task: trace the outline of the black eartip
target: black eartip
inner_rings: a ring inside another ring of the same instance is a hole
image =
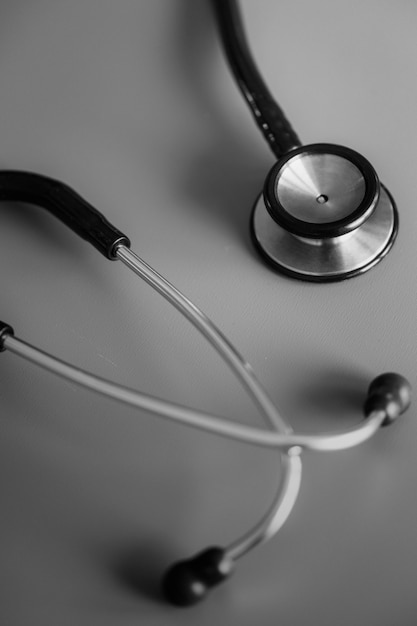
[[[366,417],[372,412],[378,410],[384,410],[386,417],[382,424],[384,426],[391,424],[398,416],[407,410],[411,403],[411,395],[412,391],[411,386],[407,379],[400,375],[395,373],[386,373],[379,376],[371,382],[368,391],[368,395],[364,405],[364,412]]]
[[[193,605],[204,599],[210,588],[218,584],[228,576],[232,572],[233,564],[223,549],[214,547],[207,549],[190,559],[178,562],[171,566],[165,575],[162,585],[164,596],[168,602],[174,605],[184,607]]]
[[[2,321],[0,321],[0,352],[4,351],[5,349],[4,342],[4,338],[11,335],[12,336],[14,335],[14,331],[12,327],[8,324]]]

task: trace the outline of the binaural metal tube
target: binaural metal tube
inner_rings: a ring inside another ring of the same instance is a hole
[[[205,314],[168,281],[129,248],[123,245],[116,246],[115,254],[126,266],[156,290],[194,325],[217,351],[242,383],[260,411],[276,430],[287,433],[293,432],[291,428],[282,417],[257,379],[249,363],[241,356],[230,342]]]
[[[305,450],[327,452],[352,448],[364,442],[375,434],[386,417],[384,411],[374,411],[358,425],[339,432],[316,435],[312,434],[281,433],[244,425],[201,411],[170,402],[123,386],[94,375],[53,356],[10,334],[4,333],[1,338],[3,348],[67,380],[123,403],[201,430],[241,442],[268,448],[282,450],[289,452],[296,447]]]
[[[289,434],[293,431],[278,412],[276,408],[256,378],[251,367],[217,328],[194,304],[165,279],[139,257],[129,248],[120,244],[115,251],[116,257],[120,258],[132,271],[148,283],[185,316],[207,339],[229,366],[241,382],[260,410],[277,433]],[[247,552],[251,547],[265,540],[277,532],[289,515],[296,501],[300,485],[302,469],[301,458],[289,455],[284,448],[281,452],[281,466],[282,472],[280,484],[267,513],[258,524],[243,537],[232,544],[226,551],[232,558],[236,559]]]
[[[11,328],[6,325],[0,339],[2,349],[6,349],[60,376],[92,390],[122,402],[209,432],[244,442],[276,449],[281,452],[282,475],[278,489],[269,508],[259,522],[243,536],[231,544],[226,550],[228,557],[235,560],[247,553],[250,549],[272,537],[284,524],[296,501],[299,491],[302,473],[301,454],[303,449],[327,451],[343,449],[357,445],[374,434],[386,417],[384,411],[374,411],[359,425],[341,432],[321,435],[294,434],[257,380],[250,366],[216,327],[198,308],[165,279],[126,246],[118,245],[114,255],[124,262],[134,273],[142,278],[179,310],[209,341],[235,373],[273,429],[269,431],[237,424],[200,411],[172,403],[116,384],[84,371],[50,355],[15,337]]]
[[[287,454],[282,460],[283,467],[287,470],[271,505],[269,509],[256,525],[236,541],[229,545],[226,550],[226,556],[233,561],[235,561],[257,546],[269,540],[279,531],[286,521],[290,514],[294,506],[298,496],[302,477],[301,448],[296,446],[289,449]]]
[[[267,511],[256,525],[226,549],[227,557],[235,561],[257,545],[268,540],[282,527],[292,510],[298,496],[302,473],[301,454],[303,450],[331,451],[344,449],[358,445],[373,435],[387,418],[384,410],[371,410],[367,418],[358,425],[340,432],[319,435],[295,434],[278,411],[258,381],[249,365],[204,313],[172,285],[126,246],[118,245],[115,250],[115,257],[120,259],[125,265],[149,284],[172,304],[201,332],[222,357],[239,379],[273,430],[267,430],[243,425],[200,411],[176,404],[127,388],[94,375],[54,357],[15,337],[11,326],[1,323],[0,350],[6,349],[68,380],[119,401],[196,428],[243,442],[276,449],[280,452],[282,469],[281,478],[277,491]]]

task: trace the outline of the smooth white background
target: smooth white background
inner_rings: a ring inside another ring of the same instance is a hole
[[[0,5],[0,167],[41,172],[70,184],[132,240],[132,248],[195,301],[238,346],[295,429],[312,432],[345,427],[360,419],[360,408],[369,381],[381,371],[399,371],[415,383],[416,346],[416,111],[417,7],[413,1],[245,0],[242,5],[251,45],[265,78],[304,142],[325,141],[344,144],[366,155],[398,202],[401,222],[398,240],[387,258],[367,275],[342,283],[322,286],[291,281],[267,269],[251,246],[248,225],[251,208],[273,159],[232,80],[221,51],[209,3],[202,0],[34,0],[3,0]],[[181,611],[162,604],[157,591],[158,578],[172,561],[214,544],[226,545],[248,529],[268,506],[280,474],[277,455],[198,433],[113,403],[52,377],[6,352],[1,355],[0,409],[1,551],[0,620],[6,626],[82,626],[194,624],[320,626],[412,626],[416,613],[417,424],[414,406],[397,424],[355,450],[325,455],[305,455],[305,472],[299,502],[281,534],[242,561],[232,579],[196,608]],[[121,383],[246,423],[261,424],[255,410],[216,355],[180,316],[120,264],[109,262],[40,208],[5,203],[1,207],[1,318],[13,325],[17,335],[77,365]],[[136,589],[131,588],[131,568],[136,572]]]

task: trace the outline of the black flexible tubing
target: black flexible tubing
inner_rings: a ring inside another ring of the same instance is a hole
[[[254,117],[257,124],[274,154],[279,158],[293,149],[302,145],[300,140],[280,107],[271,94],[258,69],[249,48],[237,0],[211,0],[216,15],[224,49],[230,66],[239,87]]]
[[[115,259],[115,249],[118,244],[130,245],[129,239],[111,224],[106,219],[101,213],[80,196],[71,188],[62,182],[37,174],[29,172],[9,170],[0,170],[0,202],[21,202],[33,204],[44,208],[59,219],[77,234],[91,244],[108,259]]]

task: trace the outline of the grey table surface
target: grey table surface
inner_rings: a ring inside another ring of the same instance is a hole
[[[416,124],[417,4],[408,0],[281,0],[245,0],[242,5],[251,45],[268,84],[305,142],[326,141],[350,146],[368,157],[397,201],[401,220],[398,240],[386,260],[362,277],[330,285],[305,284],[279,276],[265,266],[251,246],[248,225],[251,208],[273,160],[231,78],[222,55],[208,1],[187,0],[4,0],[0,5],[0,168],[31,170],[65,181],[131,237],[133,249],[197,303],[250,361],[266,389],[296,430],[314,432],[347,427],[360,419],[360,405],[370,379],[382,371],[400,371],[416,384]],[[354,450],[324,455],[306,453],[300,498],[287,524],[273,541],[244,558],[232,579],[193,610],[174,609],[162,603],[156,590],[158,578],[170,562],[213,544],[225,545],[246,531],[268,507],[280,475],[276,454],[190,430],[112,402],[59,380],[6,352],[1,355],[0,411],[1,549],[0,622],[6,626],[81,626],[197,624],[310,626],[410,626],[416,623],[417,521],[417,426],[415,405],[398,424]],[[248,424],[261,424],[260,417],[224,365],[191,327],[155,293],[118,263],[108,262],[43,210],[25,205],[2,204],[1,318],[14,325],[17,335],[81,367],[126,385]],[[135,566],[136,589],[126,574]]]

